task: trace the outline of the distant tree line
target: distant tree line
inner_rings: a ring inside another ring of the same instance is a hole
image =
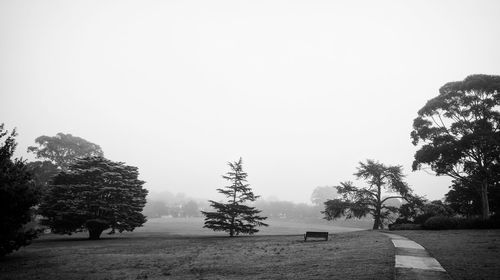
[[[272,220],[282,220],[296,222],[321,223],[325,224],[324,215],[320,212],[324,210],[323,203],[329,199],[335,198],[339,196],[335,188],[331,186],[321,186],[315,188],[311,195],[311,203],[299,203],[281,200],[261,198],[250,204],[258,209],[262,210],[262,215],[267,217]],[[158,218],[164,216],[175,218],[202,217],[201,211],[210,211],[214,210],[206,201],[188,197],[181,193],[174,194],[167,191],[159,193],[151,193],[147,198],[147,202],[142,213],[149,218]],[[337,225],[366,228],[372,221],[372,218],[362,218],[346,221],[337,221]],[[400,201],[392,199],[387,202],[396,205],[401,205]]]
[[[165,200],[160,197],[153,196],[149,197],[143,211],[143,214],[150,218],[157,218],[165,216],[177,218],[194,217],[201,217],[201,211],[209,208],[209,204],[204,201],[199,200],[182,196],[181,200]]]
[[[262,213],[271,219],[280,219],[296,221],[307,220],[321,219],[322,218],[320,213],[321,207],[304,203],[295,203],[290,201],[268,200],[263,199],[253,204],[257,207],[262,210]]]

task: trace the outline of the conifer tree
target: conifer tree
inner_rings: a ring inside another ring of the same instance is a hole
[[[10,133],[4,129],[4,124],[0,122],[0,257],[29,244],[33,238],[37,237],[38,230],[26,226],[32,219],[32,208],[38,203],[39,197],[39,193],[33,184],[31,176],[26,167],[25,161],[17,158],[12,158],[17,145],[15,138],[17,135],[15,129]]]
[[[141,213],[146,202],[147,190],[143,188],[144,181],[138,179],[138,167],[128,166],[121,162],[115,162],[98,156],[77,159],[67,170],[61,171],[53,180],[46,193],[39,208],[39,214],[43,215],[42,223],[50,228],[54,233],[65,234],[88,230],[90,239],[99,239],[102,232],[107,229],[111,229],[109,235],[116,232],[131,231],[143,224],[146,220],[145,216]]]
[[[227,197],[227,203],[217,202],[210,200],[211,206],[216,212],[208,212],[202,211],[202,214],[205,215],[205,222],[204,227],[209,228],[215,231],[223,231],[228,232],[231,237],[241,234],[253,234],[259,231],[256,226],[269,226],[263,222],[268,217],[263,217],[258,215],[261,211],[253,207],[243,204],[247,201],[254,202],[259,196],[254,195],[246,179],[247,175],[242,168],[242,158],[237,161],[228,163],[231,170],[221,177],[230,182],[230,185],[216,190]]]
[[[407,201],[415,198],[411,189],[405,181],[401,166],[387,166],[379,162],[372,160],[367,160],[367,163],[359,162],[358,172],[354,174],[358,179],[364,179],[368,185],[367,187],[357,187],[351,182],[341,182],[340,186],[336,186],[337,191],[341,198],[337,199],[327,200],[324,204],[326,209],[322,212],[327,220],[335,220],[343,216],[347,219],[354,218],[361,218],[371,214],[374,220],[373,229],[383,229],[383,224],[392,214],[397,212],[398,208],[389,204],[390,199],[403,199]],[[389,195],[384,198],[383,195],[384,189]]]

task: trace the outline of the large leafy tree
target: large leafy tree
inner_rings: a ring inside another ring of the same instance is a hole
[[[413,163],[413,170],[417,170],[428,165],[438,175],[447,175],[464,184],[474,186],[479,193],[482,217],[486,219],[489,215],[489,207],[488,190],[490,186],[496,183],[500,169],[500,113],[498,109],[500,105],[500,76],[480,75],[472,75],[461,81],[448,83],[441,87],[438,96],[430,100],[418,112],[418,117],[414,120],[411,135],[414,145],[423,144],[415,154],[415,159]]]
[[[90,142],[82,138],[69,134],[59,133],[55,136],[41,136],[35,139],[35,143],[39,146],[32,146],[28,147],[28,152],[31,152],[35,154],[37,158],[45,159],[50,161],[62,169],[65,170],[78,158],[93,156],[103,156],[103,152],[99,145]]]
[[[131,231],[140,226],[146,221],[145,216],[141,213],[146,202],[147,190],[143,188],[144,182],[138,179],[138,167],[128,166],[120,162],[114,162],[102,157],[87,157],[79,159],[66,170],[61,171],[53,180],[39,208],[39,212],[43,217],[42,224],[49,226],[53,232],[61,234],[69,234],[80,231],[88,230],[90,239],[99,239],[102,232],[107,229],[111,229],[110,233],[126,231]]]
[[[227,197],[227,203],[223,203],[210,200],[211,207],[216,211],[210,212],[201,211],[205,218],[204,228],[209,228],[215,231],[226,231],[232,237],[241,233],[246,234],[252,234],[258,232],[257,226],[269,226],[263,222],[268,217],[263,217],[258,215],[261,211],[253,207],[243,204],[248,201],[253,202],[260,196],[255,196],[246,180],[247,176],[242,167],[242,158],[237,161],[228,163],[231,170],[221,177],[230,182],[230,185],[216,190]]]
[[[383,228],[384,223],[390,216],[398,211],[398,207],[388,205],[388,201],[397,198],[408,200],[412,196],[410,187],[404,181],[404,177],[401,166],[387,166],[381,163],[368,159],[366,163],[360,162],[355,175],[357,179],[362,179],[367,183],[367,187],[357,187],[351,182],[341,182],[339,186],[336,186],[340,199],[329,200],[325,202],[325,210],[322,212],[327,220],[334,220],[341,217],[352,218],[361,218],[371,214],[374,220],[373,229]],[[385,197],[384,192],[390,193]]]
[[[39,195],[31,179],[30,173],[28,172],[24,161],[20,159],[12,159],[16,146],[15,138],[16,134],[15,129],[10,133],[4,129],[4,124],[0,124],[0,222],[0,256],[7,254],[24,246],[29,244],[31,240],[37,236],[37,231],[34,229],[29,229],[25,228],[25,224],[31,221],[32,215],[31,209],[38,201]]]

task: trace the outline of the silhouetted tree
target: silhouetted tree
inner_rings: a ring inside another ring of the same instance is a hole
[[[53,180],[39,208],[39,213],[44,216],[42,224],[49,226],[54,233],[67,234],[84,230],[88,230],[90,239],[99,239],[102,232],[107,229],[111,229],[110,235],[116,231],[131,231],[140,226],[146,221],[145,216],[141,213],[146,202],[147,190],[143,188],[144,182],[138,179],[138,167],[128,166],[120,162],[114,162],[102,157],[87,157],[79,159],[66,170],[61,171]]]
[[[360,162],[355,174],[356,178],[365,180],[368,186],[363,188],[354,186],[352,182],[342,182],[341,185],[336,187],[341,199],[336,199],[325,201],[325,210],[322,212],[327,220],[334,220],[343,216],[347,218],[360,218],[370,214],[374,219],[373,229],[383,228],[383,222],[392,214],[397,212],[398,207],[391,206],[387,205],[387,201],[393,198],[399,198],[406,199],[410,196],[411,188],[403,181],[404,177],[401,166],[387,166],[381,163],[370,160],[365,163]],[[396,194],[382,198],[383,190]]]
[[[17,145],[15,141],[16,133],[15,129],[10,133],[4,129],[4,124],[0,124],[0,140],[3,140],[0,144],[0,257],[29,244],[31,240],[37,236],[37,231],[34,229],[29,229],[25,228],[25,224],[31,221],[32,215],[31,211],[32,207],[38,203],[38,192],[33,183],[29,172],[27,171],[25,163],[20,159],[11,159]]]
[[[403,205],[400,210],[400,216],[397,221],[397,223],[411,223],[422,224],[430,218],[436,216],[443,216],[450,217],[456,214],[455,213],[452,208],[445,204],[440,200],[436,200],[428,202],[424,199],[419,198],[416,200],[411,201],[407,204]]]
[[[416,218],[423,214],[423,208],[427,201],[424,197],[416,195],[408,196],[405,203],[400,206],[399,211],[399,216],[396,220],[396,223],[414,223]]]
[[[422,142],[423,146],[415,153],[415,159],[413,163],[413,170],[418,170],[424,165],[428,165],[438,175],[447,175],[468,185],[475,186],[479,191],[483,219],[489,218],[489,211],[488,188],[495,183],[500,172],[500,113],[498,109],[500,105],[500,76],[480,75],[472,75],[461,81],[448,83],[441,87],[438,96],[428,101],[424,107],[418,111],[418,117],[414,120],[411,134],[414,146]]]
[[[37,158],[47,159],[51,161],[61,169],[65,170],[78,158],[97,156],[103,157],[103,153],[99,145],[90,142],[82,138],[69,134],[59,133],[55,136],[41,136],[35,139],[35,143],[39,146],[32,146],[28,147],[28,152],[31,152],[35,154]]]
[[[232,184],[216,190],[226,196],[228,200],[227,204],[210,200],[211,206],[216,212],[209,212],[201,211],[205,218],[204,228],[209,228],[215,231],[226,231],[232,237],[241,233],[246,234],[252,234],[258,232],[257,226],[269,226],[261,221],[267,218],[258,215],[261,211],[253,207],[243,204],[247,201],[254,201],[260,196],[255,196],[246,181],[247,174],[242,170],[242,159],[236,162],[228,162],[231,169],[223,178],[229,181]]]
[[[468,217],[482,214],[481,203],[481,191],[469,180],[464,181],[462,180],[453,180],[453,183],[449,192],[445,196],[445,202],[457,213]],[[488,187],[488,203],[490,212],[496,214],[500,213],[500,182],[497,180]]]

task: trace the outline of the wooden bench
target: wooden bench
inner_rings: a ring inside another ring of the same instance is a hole
[[[329,233],[327,232],[311,232],[309,231],[304,234],[304,240],[306,243],[308,237],[309,238],[325,238],[325,241],[328,241],[328,237]]]

